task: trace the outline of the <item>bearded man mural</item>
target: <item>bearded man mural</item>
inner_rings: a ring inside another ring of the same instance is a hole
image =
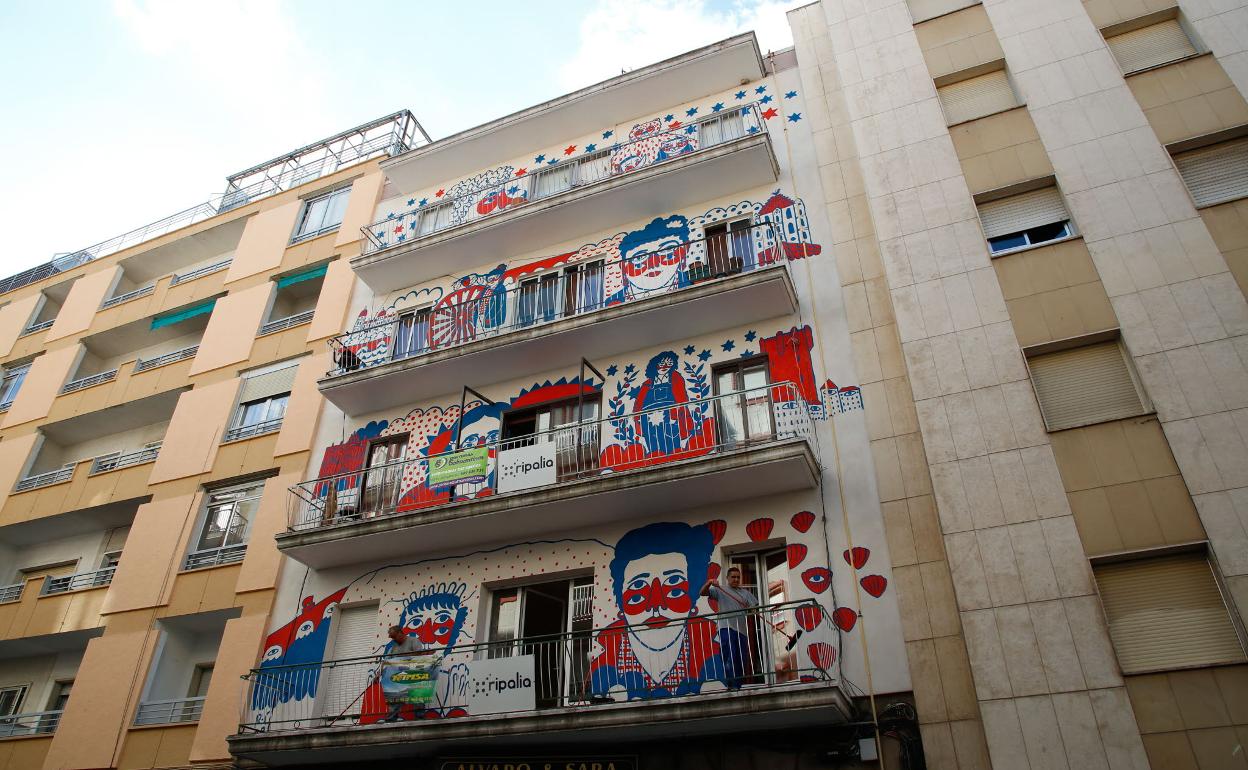
[[[703,526],[693,527],[683,523],[654,523],[626,533],[617,544],[610,568],[613,590],[620,617],[596,636],[602,651],[590,664],[592,693],[608,697],[622,693],[628,700],[696,694],[707,681],[723,681],[724,671],[713,623],[696,616],[696,589],[705,582],[713,547],[712,533]]]

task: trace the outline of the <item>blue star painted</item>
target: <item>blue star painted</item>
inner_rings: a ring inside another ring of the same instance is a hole
[[[801,113],[793,113],[788,116],[788,121],[796,123],[802,119]]]
[[[415,199],[409,199],[406,205],[410,206],[414,206],[416,202]]]
[[[615,376],[618,371],[618,367],[614,364],[607,367],[606,372],[607,376]]]
[[[791,99],[797,96],[797,91],[787,91],[784,96],[785,99]]]
[[[766,85],[760,85],[759,87],[755,88],[755,93],[758,94],[763,94],[766,90]]]
[[[718,102],[712,106],[712,112],[718,112],[724,108],[724,104],[722,102]]]
[[[664,122],[670,122],[674,119],[674,115],[670,114],[666,114],[664,118]]]
[[[761,104],[766,104],[770,103],[774,98],[770,95],[766,95],[759,100]]]
[[[624,374],[632,374],[636,368],[634,364],[627,364],[624,370]]]
[[[695,346],[689,345],[684,348],[684,353],[687,355],[693,355],[695,351]]]
[[[596,151],[596,144],[592,143],[585,145],[584,152],[588,154]]]
[[[756,126],[751,126],[747,129],[747,133],[751,134],[755,134],[759,132],[760,129]]]
[[[543,153],[534,158],[534,163],[540,164],[545,161],[546,157]]]
[[[732,340],[728,340],[721,345],[722,349],[726,352],[731,352],[735,347],[735,342]]]
[[[744,91],[740,91],[735,94],[735,99],[740,100],[745,98],[746,96],[746,92]]]
[[[418,202],[418,206],[422,207],[426,206],[428,202],[427,198],[423,198]]]
[[[697,127],[693,125],[685,126],[684,133],[691,135],[697,132]]]
[[[507,189],[507,195],[515,195],[519,191],[519,187],[514,185]]]
[[[697,114],[699,108],[691,107],[685,111],[686,116],[691,117]]]
[[[711,358],[711,351],[703,349],[697,356],[700,361],[705,362]]]
[[[387,215],[387,220],[391,220],[395,218],[396,217],[395,213],[392,212]]]
[[[756,331],[750,330],[744,335],[744,339],[748,342],[752,342],[756,339],[757,335]]]
[[[747,350],[742,352],[739,357],[743,359],[748,358],[755,354],[751,351]]]
[[[603,139],[607,139],[613,136],[613,130],[607,130],[602,133],[602,137]]]
[[[560,159],[556,158],[551,158],[551,159],[547,161],[547,165],[554,165],[558,163]]]

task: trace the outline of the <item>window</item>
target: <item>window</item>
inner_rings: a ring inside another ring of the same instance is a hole
[[[20,712],[28,686],[26,685],[0,687],[0,717],[13,715]]]
[[[748,635],[747,643],[743,644],[739,653],[744,659],[741,674],[745,675],[745,682],[788,682],[797,678],[794,659],[788,652],[790,637],[795,632],[785,614],[764,611],[752,618],[730,621],[722,625]],[[735,568],[741,572],[741,587],[754,596],[758,606],[765,608],[786,603],[792,599],[789,591],[787,551],[783,545],[763,551],[736,553],[731,555],[720,579],[721,585],[727,585],[727,570]],[[717,611],[726,613],[738,608],[732,602],[721,601]]]
[[[244,374],[239,399],[239,406],[231,427],[225,434],[223,441],[233,441],[274,432],[280,429],[298,367],[299,361],[295,360],[260,368]]]
[[[716,402],[717,432],[722,446],[733,447],[755,440],[767,440],[773,435],[772,416],[768,391],[769,378],[767,358],[755,357],[715,367],[713,371]]]
[[[442,204],[421,210],[417,233],[422,236],[442,229],[451,224],[452,208],[450,201]]]
[[[0,382],[0,408],[7,408],[15,399],[30,368],[31,364],[27,362],[7,367],[3,370],[3,376]]]
[[[1051,431],[1092,424],[1138,415],[1147,411],[1119,341],[1113,340],[1054,352],[1028,356],[1027,361],[1035,390],[1046,426]]]
[[[1127,674],[1158,670],[1241,662],[1245,660],[1244,648],[1212,568],[1204,553],[1179,553],[1094,565],[1094,573],[1106,615],[1110,636],[1122,670]]]
[[[979,4],[979,0],[907,0],[913,22],[917,23],[950,13],[957,10]]]
[[[1005,70],[999,69],[988,73],[955,81],[938,87],[938,94],[949,126],[1007,110],[1021,105]]]
[[[741,272],[748,263],[752,263],[754,255],[752,240],[752,221],[747,218],[738,220],[707,226],[704,233],[706,253],[705,275],[690,275],[693,281],[706,277],[720,277]]]
[[[991,253],[995,255],[1071,237],[1075,234],[1071,219],[1057,187],[1046,187],[978,204],[979,214]]]
[[[1172,18],[1117,34],[1107,36],[1106,41],[1124,74],[1130,74],[1195,55],[1197,50],[1178,18]]]
[[[190,698],[199,698],[206,697],[208,692],[214,668],[214,663],[196,665],[193,672],[189,689],[187,695]]]
[[[535,198],[542,198],[562,192],[571,188],[574,183],[576,162],[568,162],[544,170],[538,173],[535,189]]]
[[[1227,202],[1248,196],[1248,138],[1241,138],[1175,154],[1174,158],[1177,168],[1197,207],[1203,207]]]
[[[244,431],[252,428],[252,434],[261,432],[275,421],[279,423],[284,414],[289,397],[289,393],[283,393],[256,400],[242,403],[235,424],[234,431]]]
[[[598,420],[601,394],[593,394],[580,399],[574,398],[504,414],[501,450],[506,450],[555,441],[556,472],[559,479],[569,478],[581,472],[597,469],[599,457],[599,427]]]
[[[302,214],[293,241],[313,237],[337,229],[342,222],[351,188],[348,186],[305,201]]]
[[[355,660],[378,655],[378,605],[370,604],[337,609],[329,631],[333,636],[331,652],[325,656],[324,660]],[[362,709],[356,665],[331,666],[324,670],[318,689],[317,698],[322,716],[339,718],[349,711],[355,714]],[[379,640],[384,643],[387,639],[383,637]]]
[[[214,490],[206,494],[205,510],[200,528],[194,543],[192,553],[187,556],[186,569],[215,566],[240,561],[243,557],[252,522],[265,484],[261,481],[238,486]]]
[[[534,655],[538,708],[546,708],[581,699],[589,688],[588,667],[592,645],[592,576],[494,589],[490,597],[489,645],[485,656],[492,659],[520,655]]]
[[[63,711],[66,706],[72,690],[73,680],[55,683],[49,703],[48,710],[55,711]]]
[[[367,459],[367,471],[364,476],[361,492],[362,496],[362,510],[366,516],[393,513],[399,501],[401,486],[400,482],[405,469],[403,461],[409,438],[407,434],[386,437],[376,441],[370,446]]]

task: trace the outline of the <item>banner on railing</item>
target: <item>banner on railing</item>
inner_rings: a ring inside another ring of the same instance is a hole
[[[433,705],[437,681],[437,674],[441,660],[440,656],[432,654],[425,654],[401,657],[387,658],[385,662],[380,680],[385,701],[390,704],[415,704],[423,707]]]
[[[557,483],[556,459],[557,445],[554,441],[544,441],[533,445],[500,451],[498,455],[498,493],[505,493]]]
[[[493,714],[528,711],[536,708],[536,694],[535,655],[530,654],[490,659],[473,660],[467,664],[467,678],[465,690],[467,712],[472,715]]]
[[[435,490],[450,489],[461,483],[480,483],[485,481],[488,475],[488,448],[482,447],[432,457],[429,462],[428,488]]]

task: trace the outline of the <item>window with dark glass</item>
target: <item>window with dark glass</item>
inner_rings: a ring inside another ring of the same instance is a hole
[[[730,447],[751,441],[770,438],[773,434],[772,416],[768,391],[769,377],[767,357],[753,357],[718,366],[713,369],[717,425],[720,444]]]
[[[295,234],[295,239],[312,237],[338,228],[342,222],[351,188],[344,187],[306,201]]]

